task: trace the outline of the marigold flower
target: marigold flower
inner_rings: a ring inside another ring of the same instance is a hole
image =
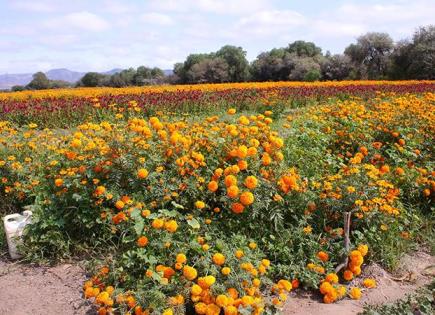
[[[164,221],[161,219],[157,218],[155,219],[154,219],[152,223],[152,227],[156,229],[161,229],[164,225]]]
[[[240,202],[245,206],[251,205],[254,201],[254,196],[251,192],[247,191],[244,191],[240,196]]]
[[[376,280],[371,278],[367,278],[363,280],[363,283],[364,287],[369,288],[375,288],[376,286]]]
[[[212,258],[212,259],[215,264],[220,266],[224,264],[225,262],[225,256],[223,254],[219,253],[215,253]]]
[[[174,220],[170,220],[165,223],[165,228],[168,232],[172,233],[176,232],[176,231],[178,227],[178,225],[176,221]]]
[[[353,279],[353,275],[352,271],[351,271],[347,269],[347,271],[346,269],[343,273],[343,278],[347,281],[349,281]]]
[[[57,180],[56,178],[54,182],[56,187],[60,187],[62,186],[64,182],[63,179],[58,178]]]
[[[117,202],[116,200],[115,207],[119,210],[120,210],[124,208],[125,204],[122,200],[118,200]]]
[[[239,192],[239,188],[237,186],[233,185],[227,188],[227,196],[231,198],[236,198],[238,196]]]
[[[197,272],[195,268],[188,266],[184,266],[183,270],[183,274],[186,279],[191,281],[195,279],[197,276]]]
[[[322,251],[320,251],[317,253],[317,257],[322,261],[325,262],[329,260],[329,256],[326,252]]]
[[[145,236],[141,236],[137,241],[137,245],[140,247],[145,247],[148,243],[148,238]]]
[[[178,253],[180,254],[177,254],[176,258],[176,262],[179,263],[183,264],[186,263],[187,259],[186,255],[182,253]]]
[[[212,192],[213,192],[217,191],[218,187],[218,183],[215,181],[210,181],[208,184],[208,190]]]
[[[202,209],[205,208],[205,203],[202,201],[196,201],[195,203],[195,207],[198,209]]]
[[[353,287],[352,287],[349,292],[349,296],[353,299],[358,300],[361,298],[361,290],[359,288]]]
[[[142,168],[137,171],[137,175],[139,179],[143,179],[147,178],[148,174],[149,174],[148,170],[147,170],[143,168]]]
[[[245,186],[249,189],[253,189],[257,187],[258,181],[256,177],[254,176],[249,176],[245,179],[245,183],[244,181]]]
[[[244,207],[243,204],[239,203],[233,203],[231,206],[232,213],[233,212],[237,214],[239,214],[243,212],[244,211]]]

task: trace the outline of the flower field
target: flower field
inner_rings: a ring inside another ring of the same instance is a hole
[[[326,304],[343,299],[359,299],[365,290],[376,290],[376,280],[359,276],[367,262],[374,261],[393,269],[400,255],[421,243],[427,244],[433,236],[433,204],[435,189],[434,153],[435,141],[435,83],[431,81],[359,81],[315,83],[254,83],[113,89],[106,88],[10,93],[0,94],[0,209],[4,213],[27,205],[34,211],[33,223],[25,230],[22,250],[27,261],[50,262],[77,256],[86,257],[93,275],[83,285],[83,296],[95,304],[98,314],[274,314],[283,306],[291,290],[316,290]]]

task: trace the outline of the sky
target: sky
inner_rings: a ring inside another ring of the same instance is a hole
[[[435,0],[370,0],[358,1],[320,0],[316,1],[302,0],[70,0],[0,0],[0,73],[30,73],[57,68],[65,68],[78,71],[104,71],[116,68],[136,67],[142,65],[172,69],[174,63],[183,61],[188,54],[215,51],[227,44],[244,47],[249,61],[253,60],[260,53],[276,47],[283,47],[296,40],[314,41],[325,52],[340,53],[361,34],[371,31],[387,32],[396,40],[410,38],[418,26],[435,24]]]

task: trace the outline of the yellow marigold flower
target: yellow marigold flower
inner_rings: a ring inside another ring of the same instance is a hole
[[[185,278],[191,281],[194,280],[197,276],[197,272],[195,268],[189,266],[185,266],[183,269],[183,274]]]
[[[223,307],[227,306],[228,302],[228,297],[225,295],[221,294],[216,297],[216,303],[218,306]]]
[[[176,221],[174,220],[169,220],[169,221],[165,223],[165,228],[168,232],[172,233],[176,232],[176,231],[178,227],[178,225]]]
[[[375,288],[376,286],[376,280],[371,278],[367,278],[363,280],[363,283],[364,287],[369,288]]]
[[[164,221],[161,219],[157,218],[155,219],[154,219],[152,223],[152,227],[156,229],[161,229],[164,225]]]
[[[202,289],[199,285],[195,284],[193,284],[191,288],[191,295],[199,295],[201,294],[203,290]]]
[[[221,273],[226,276],[230,274],[231,273],[231,269],[228,267],[224,267],[223,269],[222,267]]]
[[[353,299],[358,300],[361,298],[361,290],[359,288],[353,287],[352,287],[349,292],[349,296]]]
[[[366,256],[368,252],[368,245],[362,244],[360,245],[359,245],[357,249],[361,254],[362,256]]]
[[[232,108],[228,109],[227,113],[230,115],[234,115],[236,113],[236,109],[235,108]]]
[[[195,203],[195,207],[198,209],[202,209],[205,208],[205,203],[202,201],[196,201]]]

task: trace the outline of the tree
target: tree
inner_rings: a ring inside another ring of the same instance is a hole
[[[410,64],[407,72],[410,78],[421,79],[426,79],[431,80],[435,79],[435,25],[430,25],[425,27],[421,27],[414,33],[412,45],[411,44],[409,55]]]
[[[106,77],[105,75],[95,72],[88,72],[83,76],[79,82],[79,86],[80,85],[87,87],[92,87],[101,86],[103,85],[103,81]]]
[[[27,86],[28,89],[36,89],[34,90],[48,89],[50,86],[50,82],[46,75],[42,72],[38,72],[34,74],[33,74],[32,78],[34,78],[32,80]]]
[[[223,58],[217,57],[215,58],[205,59],[198,63],[193,65],[187,74],[191,81],[197,83],[218,83],[227,82],[230,80],[229,71],[229,66]]]
[[[19,85],[15,85],[11,87],[11,91],[16,92],[20,91],[24,91],[25,90],[25,86]]]
[[[320,79],[321,75],[320,69],[320,65],[313,58],[307,57],[300,57],[294,56],[293,61],[294,67],[289,76],[289,80],[304,81],[315,81]]]
[[[215,56],[221,58],[227,62],[228,66],[228,71],[229,81],[233,82],[237,82],[246,81],[249,76],[249,64],[246,58],[246,51],[243,50],[242,47],[238,47],[229,45],[226,45],[216,52]]]
[[[352,61],[359,70],[360,75],[362,78],[375,79],[380,79],[385,78],[388,68],[389,56],[392,51],[394,46],[393,41],[387,33],[370,32],[359,37],[356,44],[349,45],[345,50],[345,54],[350,57]]]
[[[61,80],[50,80],[49,83],[49,88],[52,89],[67,88],[71,86],[71,84],[69,82]]]
[[[298,40],[288,45],[287,50],[290,54],[295,54],[299,57],[314,57],[321,54],[322,51],[320,47],[316,46],[313,42],[307,42],[302,40]]]
[[[327,54],[321,63],[321,71],[322,79],[327,80],[343,80],[348,78],[352,69],[351,59],[347,56],[338,54],[331,56]]]

